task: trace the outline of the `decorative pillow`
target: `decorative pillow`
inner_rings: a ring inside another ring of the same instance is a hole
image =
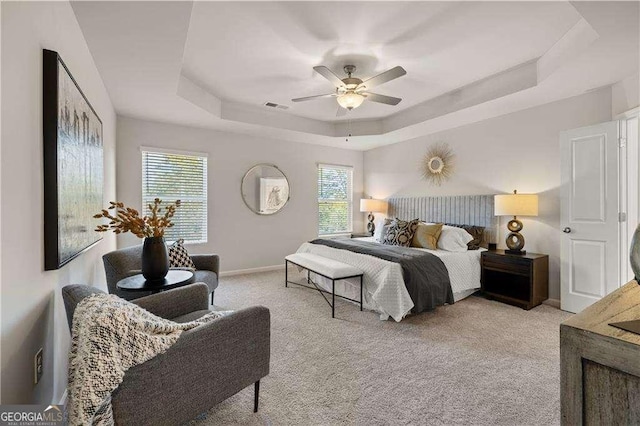
[[[381,242],[382,242],[383,238],[387,231],[390,225],[392,220],[388,218],[378,220],[377,218],[375,221],[375,229],[374,234],[373,236],[376,241]]]
[[[419,220],[415,219],[411,221],[404,221],[397,218],[392,221],[384,235],[382,243],[389,245],[395,245],[409,247],[411,243],[414,234],[418,226]]]
[[[422,222],[420,222],[413,237],[411,244],[412,247],[424,248],[433,250],[437,250],[437,243],[439,238],[442,231],[443,223],[433,224],[429,224]]]
[[[188,252],[184,246],[184,239],[179,239],[172,244],[169,248],[169,255],[170,267],[185,267],[189,268],[196,269],[195,265],[189,255]]]
[[[473,238],[468,232],[463,229],[446,225],[444,225],[439,239],[437,245],[438,249],[454,252],[463,252],[468,250],[467,244],[473,240]]]
[[[450,224],[445,225],[461,228],[468,232],[473,238],[467,245],[469,250],[477,250],[483,245],[484,241],[484,235],[485,227],[481,226],[466,225]]]

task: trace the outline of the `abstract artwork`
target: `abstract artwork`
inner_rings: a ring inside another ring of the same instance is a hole
[[[273,213],[277,211],[286,204],[289,198],[289,186],[286,178],[260,178],[260,213]]]
[[[93,215],[101,210],[103,205],[103,185],[104,179],[102,122],[90,104],[57,52],[44,49],[43,54],[43,131],[44,173],[44,204],[45,270],[58,269],[98,242],[102,238],[94,230],[96,224]]]

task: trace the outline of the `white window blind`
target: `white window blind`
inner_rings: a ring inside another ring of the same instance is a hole
[[[182,238],[187,242],[207,242],[207,159],[205,155],[146,150],[142,149],[142,193],[143,211],[146,216],[150,214],[149,204],[153,202],[155,198],[160,198],[163,202],[163,206],[181,199],[181,205],[177,210],[173,220],[174,226],[165,230],[165,241],[174,241]]]
[[[318,204],[319,226],[319,235],[324,235],[344,233],[350,233],[352,230],[352,176],[353,172],[352,167],[332,165],[318,164]]]

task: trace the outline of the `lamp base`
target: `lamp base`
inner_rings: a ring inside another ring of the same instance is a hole
[[[629,332],[640,335],[640,320],[634,320],[630,321],[627,321],[614,323],[610,323],[609,325]]]
[[[373,236],[375,231],[374,218],[375,220],[373,213],[371,212],[370,211],[367,217],[368,221],[367,226],[367,231],[371,234],[369,235]]]
[[[523,235],[519,231],[523,230],[523,225],[521,221],[517,220],[515,215],[512,220],[510,220],[507,226],[510,232],[506,239],[506,243],[508,250],[505,251],[510,254],[515,254],[519,255],[526,254],[526,251],[522,250],[525,244],[525,240]]]
[[[526,250],[513,250],[507,249],[506,248],[505,253],[509,254],[518,255],[526,255]]]

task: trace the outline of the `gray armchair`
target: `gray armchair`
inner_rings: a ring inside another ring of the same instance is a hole
[[[248,386],[254,383],[254,413],[258,410],[260,379],[269,374],[270,348],[270,313],[266,307],[250,307],[184,332],[173,346],[163,353],[142,364],[133,367],[126,372],[122,384],[112,393],[112,405],[115,423],[123,425],[169,425],[185,423]],[[197,319],[208,312],[208,287],[200,282],[138,299],[132,302],[159,316],[178,322],[185,322]],[[95,288],[82,285],[70,285],[62,289],[69,327],[71,328],[75,307],[83,299],[91,294],[103,292]]]
[[[135,246],[113,251],[104,255],[103,260],[109,293],[115,294],[124,299],[131,300],[152,294],[149,292],[130,292],[118,290],[116,286],[118,281],[129,276],[141,273],[141,267],[142,245]],[[208,286],[211,297],[211,304],[213,304],[215,290],[218,286],[219,264],[219,256],[211,254],[197,254],[190,256],[196,267],[193,278],[190,282],[200,282],[204,283]]]

